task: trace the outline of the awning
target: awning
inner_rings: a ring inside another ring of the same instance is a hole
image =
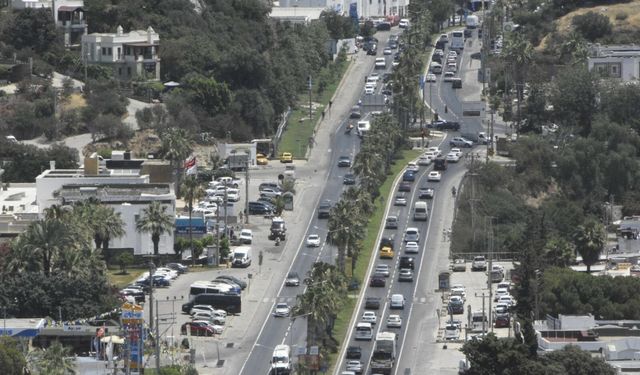
[[[115,344],[124,344],[125,341],[124,338],[114,335],[110,336],[109,336],[101,338],[100,342],[103,343],[107,343],[111,342]]]

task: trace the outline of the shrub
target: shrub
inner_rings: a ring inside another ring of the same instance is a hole
[[[628,14],[625,12],[620,12],[616,14],[615,19],[618,21],[623,21],[627,19],[628,18]]]
[[[606,15],[600,14],[593,12],[588,12],[583,15],[578,15],[573,18],[572,23],[576,31],[580,33],[584,38],[592,42],[598,39],[610,34],[612,30],[612,26],[611,23]]]

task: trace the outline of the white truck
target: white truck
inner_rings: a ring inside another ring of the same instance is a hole
[[[273,374],[290,374],[291,370],[291,362],[290,347],[287,345],[277,345],[274,350],[271,362],[271,369]]]
[[[369,121],[358,121],[357,124],[356,129],[358,134],[361,138],[371,129],[371,125]]]
[[[250,266],[252,258],[251,257],[252,250],[250,246],[240,246],[235,248],[233,252],[232,259],[232,267],[240,267],[245,268]]]
[[[379,332],[376,336],[375,345],[370,364],[372,374],[383,374],[388,375],[393,373],[396,357],[397,335],[392,332]]]

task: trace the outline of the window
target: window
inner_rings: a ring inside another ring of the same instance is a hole
[[[121,76],[122,76],[122,68],[118,68],[118,75]]]
[[[599,63],[595,63],[594,65],[594,69],[597,73],[602,74],[607,74],[607,64]]]
[[[117,56],[118,60],[121,59],[121,53],[122,55],[121,48],[122,47],[118,47],[117,50]]]
[[[101,53],[103,56],[107,54],[107,50],[104,46],[102,49],[101,47]]]
[[[111,56],[112,54],[112,48],[110,47],[108,48],[107,49],[108,55]]]
[[[131,74],[131,67],[127,67],[127,74],[130,78]]]
[[[621,76],[621,64],[619,63],[610,63],[609,66],[609,72],[611,77],[616,78],[620,78]]]

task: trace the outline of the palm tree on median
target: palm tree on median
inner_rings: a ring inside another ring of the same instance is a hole
[[[187,204],[189,221],[189,241],[192,254],[192,264],[195,265],[196,261],[196,257],[194,256],[193,247],[192,224],[192,218],[193,206],[194,202],[204,196],[205,192],[197,180],[195,176],[191,175],[186,178],[182,184],[183,198]]]
[[[147,208],[143,209],[143,216],[136,220],[136,228],[138,232],[151,234],[154,250],[154,255],[159,255],[159,242],[162,235],[173,230],[174,224],[174,217],[166,212],[167,208],[157,201],[153,201]]]

